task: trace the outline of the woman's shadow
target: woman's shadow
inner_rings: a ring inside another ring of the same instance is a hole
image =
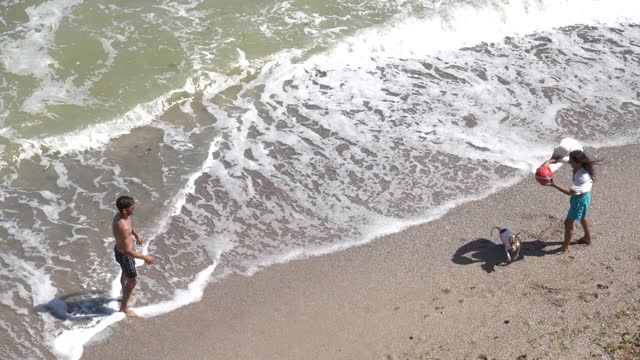
[[[480,266],[488,273],[495,271],[495,266],[503,266],[508,265],[504,247],[503,245],[491,240],[484,238],[478,238],[460,247],[454,254],[452,258],[453,262],[460,265],[467,265],[475,263],[484,263]],[[514,261],[522,260],[527,256],[531,256],[540,257],[549,254],[555,253],[555,249],[551,250],[547,250],[548,247],[553,247],[561,245],[561,242],[548,242],[539,240],[529,241],[524,239],[521,246],[520,257]]]
[[[111,302],[120,300],[110,297],[104,296],[104,292],[96,291],[86,291],[68,294],[64,296],[54,298],[47,303],[35,306],[35,311],[42,313],[47,313],[60,320],[67,320],[78,321],[91,319],[99,317],[104,317],[112,314],[118,311],[108,306]]]

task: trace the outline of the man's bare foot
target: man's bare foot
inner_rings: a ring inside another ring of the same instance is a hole
[[[569,248],[567,247],[561,247],[558,251],[558,253],[556,254],[561,255],[568,254],[569,252]]]
[[[576,241],[578,244],[582,244],[591,245],[591,241],[590,237],[588,240],[586,237],[582,237]]]
[[[126,309],[121,309],[120,311],[124,313],[128,317],[137,317],[137,314],[130,309],[128,308]]]

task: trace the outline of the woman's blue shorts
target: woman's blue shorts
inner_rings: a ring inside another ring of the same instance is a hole
[[[580,195],[571,195],[570,200],[570,208],[567,215],[567,218],[578,221],[585,219],[588,210],[590,206],[591,200],[591,195],[589,191],[588,193]]]

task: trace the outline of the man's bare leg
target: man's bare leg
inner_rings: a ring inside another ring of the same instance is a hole
[[[121,306],[120,311],[131,317],[136,316],[134,312],[128,308],[128,303],[131,297],[133,290],[137,283],[137,278],[132,278],[130,279],[126,279],[126,282],[123,288],[123,294]]]
[[[590,245],[592,241],[589,229],[589,225],[587,220],[585,219],[584,219],[580,221],[584,231],[584,235],[579,241],[584,243],[588,245]]]
[[[123,272],[120,279],[122,291],[124,292],[124,290],[126,286],[127,282],[127,278],[125,276]]]
[[[565,254],[569,252],[569,246],[572,236],[574,220],[567,218],[564,222],[564,241],[562,246],[559,250],[560,254]]]
[[[120,281],[121,283],[121,288],[123,292],[123,299],[124,297],[124,292],[126,285],[127,287],[127,282],[128,278],[122,274],[121,277]],[[133,292],[130,294],[129,301],[130,303],[134,303],[135,301],[135,293],[134,295]]]

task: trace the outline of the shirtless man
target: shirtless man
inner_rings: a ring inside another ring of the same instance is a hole
[[[114,217],[112,225],[113,236],[116,238],[116,244],[114,248],[115,258],[122,270],[121,283],[123,291],[123,295],[120,310],[128,316],[137,316],[134,312],[128,308],[128,303],[131,297],[133,290],[137,283],[137,274],[134,257],[144,260],[146,264],[153,264],[155,261],[153,257],[144,255],[134,250],[132,236],[135,237],[138,245],[143,245],[144,241],[134,229],[130,217],[133,213],[135,209],[135,202],[133,198],[128,196],[121,196],[116,200],[116,205],[118,212]]]

